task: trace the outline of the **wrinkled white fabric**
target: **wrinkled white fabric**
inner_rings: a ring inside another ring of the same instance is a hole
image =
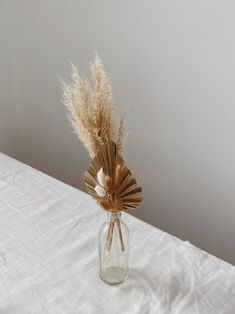
[[[188,242],[184,242],[127,214],[123,217],[130,230],[130,273],[128,281],[119,286],[108,286],[99,279],[98,272],[97,236],[101,224],[105,218],[105,214],[88,195],[46,175],[5,155],[0,154],[0,314],[125,314],[198,313],[202,314],[235,313],[235,267],[195,247]]]

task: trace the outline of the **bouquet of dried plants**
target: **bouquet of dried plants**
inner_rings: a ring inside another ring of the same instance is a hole
[[[113,105],[112,90],[103,65],[99,57],[96,55],[94,64],[91,64],[92,82],[90,83],[87,79],[81,75],[77,69],[73,66],[72,79],[72,84],[63,83],[63,100],[69,111],[69,115],[74,131],[87,149],[92,159],[90,166],[84,173],[84,181],[88,191],[101,207],[107,211],[111,211],[115,212],[138,207],[142,200],[141,192],[142,190],[133,177],[131,171],[125,166],[122,154],[125,137],[125,114],[122,114],[117,122],[113,116]],[[122,251],[124,248],[119,218],[115,218],[110,221],[107,236],[106,248],[110,250],[112,243],[112,239],[114,224],[117,224]]]

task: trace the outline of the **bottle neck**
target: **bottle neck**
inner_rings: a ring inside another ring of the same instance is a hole
[[[111,219],[118,219],[116,218],[121,219],[121,211],[108,211],[107,214],[107,218],[109,222]]]

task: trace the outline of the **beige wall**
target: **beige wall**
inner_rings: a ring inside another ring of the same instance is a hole
[[[99,52],[112,79],[117,111],[122,111],[129,102],[128,123],[128,135],[125,158],[144,188],[144,201],[136,215],[156,226],[189,241],[210,252],[235,264],[235,233],[234,229],[235,213],[235,67],[235,24],[234,15],[235,5],[233,1],[200,0],[196,1],[181,0],[177,1],[161,0],[96,1],[34,0],[8,0],[7,6],[15,95],[20,110],[18,114],[21,160],[83,190],[81,175],[88,165],[88,157],[82,146],[73,134],[66,118],[66,112],[60,100],[59,77],[68,78],[71,60],[84,71],[95,50]]]

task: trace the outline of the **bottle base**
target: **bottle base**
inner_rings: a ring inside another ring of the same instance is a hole
[[[109,267],[104,267],[100,273],[100,278],[106,283],[110,285],[115,285],[120,284],[127,280],[128,276],[127,270],[124,269],[116,266],[107,266]]]

